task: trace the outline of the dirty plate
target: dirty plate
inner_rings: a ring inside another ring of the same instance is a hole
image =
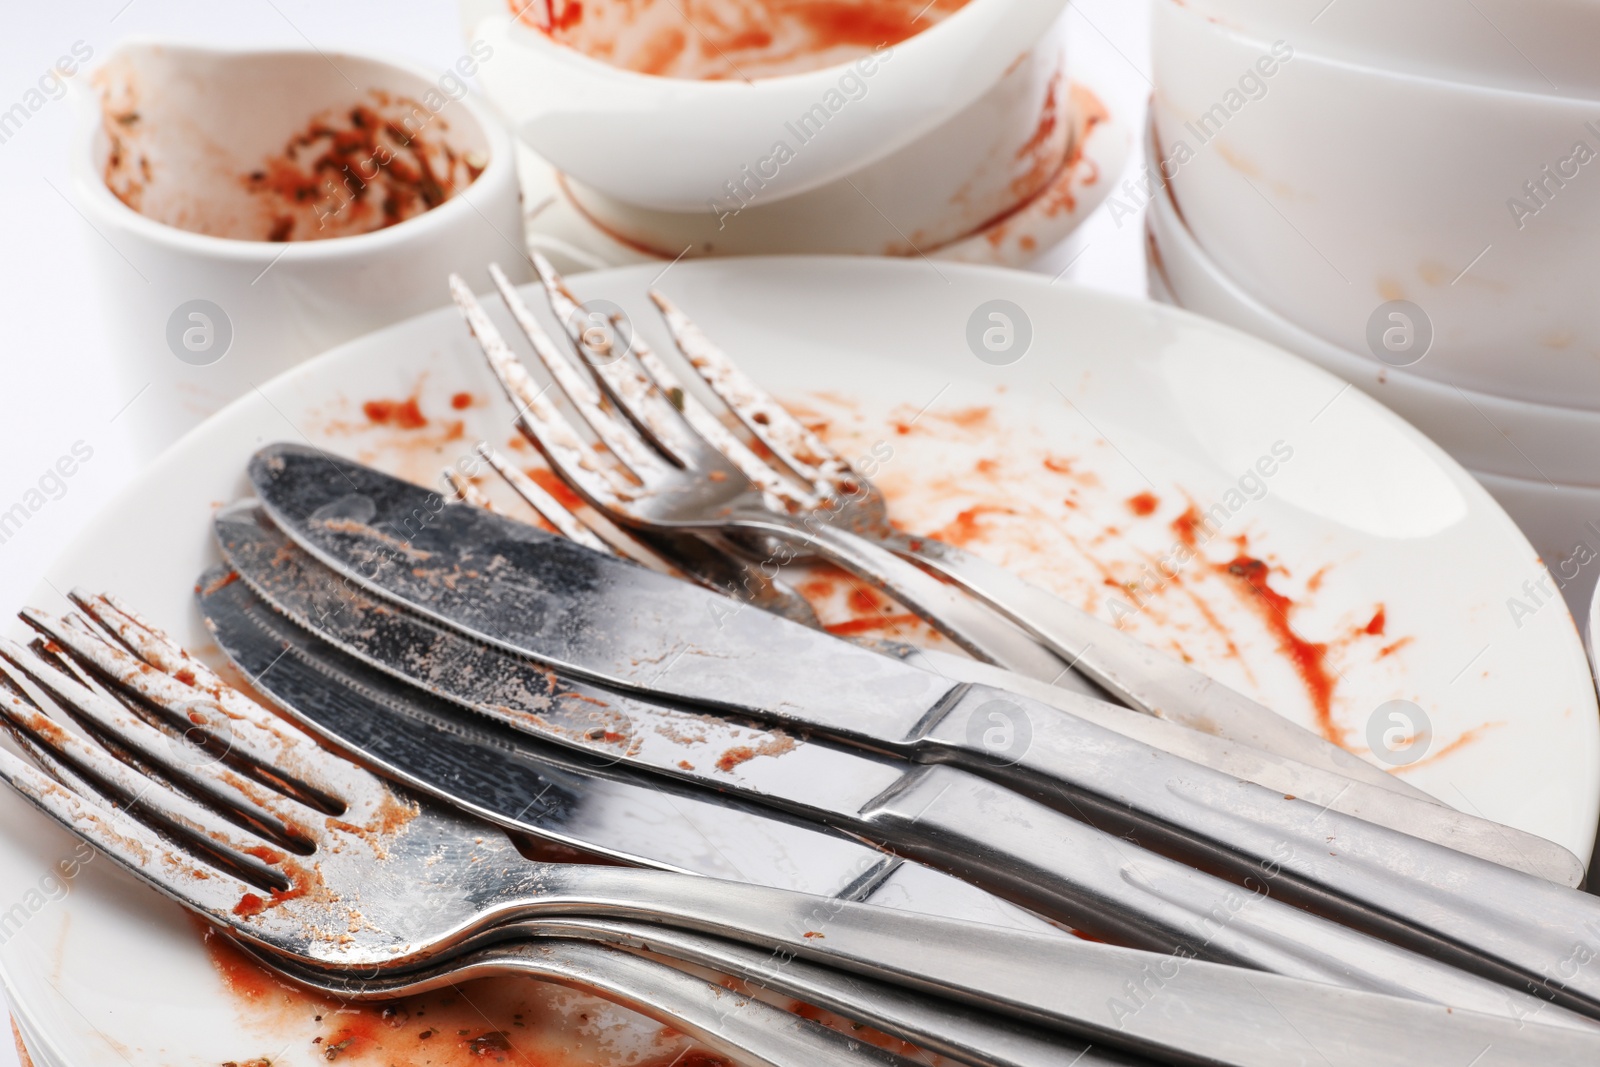
[[[654,281],[845,453],[863,459],[904,526],[968,545],[1191,662],[1463,809],[1546,836],[1588,857],[1600,790],[1595,698],[1578,632],[1529,544],[1483,490],[1439,449],[1355,389],[1268,345],[1179,311],[1053,284],[1035,275],[920,261],[760,259],[628,268],[574,278],[579,294],[616,301],[660,347],[666,341],[643,294]],[[529,1061],[578,1067],[696,1062],[675,1035],[585,997],[524,982],[480,983],[383,1013],[306,999],[208,946],[182,913],[73,841],[9,794],[0,797],[0,916],[6,989],[42,1064],[123,1067],[130,1062],[172,1065]],[[77,541],[34,593],[33,604],[56,609],[72,584],[117,591],[193,646],[214,655],[189,601],[193,579],[216,558],[208,533],[212,509],[245,493],[244,461],[266,441],[308,441],[431,485],[444,465],[467,462],[479,436],[514,450],[513,420],[454,311],[446,309],[342,347],[245,397],[181,441]],[[919,624],[835,575],[794,574],[838,632],[932,640]]]

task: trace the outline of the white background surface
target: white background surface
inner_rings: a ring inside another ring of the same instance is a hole
[[[20,528],[0,542],[0,611],[13,611],[58,551],[136,471],[114,420],[132,398],[118,394],[107,373],[119,349],[100,318],[98,297],[83,268],[88,244],[102,240],[71,203],[65,159],[77,116],[71,99],[49,100],[0,145],[0,306],[4,331],[0,349],[0,514],[22,499],[48,470],[80,440],[94,451],[91,458]],[[32,4],[14,16],[0,43],[0,113],[22,100],[38,79],[79,42],[93,50],[95,64],[128,37],[144,35],[200,42],[358,50],[389,54],[443,70],[461,50],[455,5],[444,0],[343,0],[338,5],[301,0],[208,0],[80,0],[70,4]],[[1148,12],[1144,4],[1125,0],[1076,0],[1070,14],[1074,75],[1101,90],[1110,109],[1137,132],[1151,86],[1148,65]],[[1141,296],[1145,291],[1142,228],[1137,218],[1123,218],[1119,227],[1103,209],[1063,246],[1046,252],[1033,268],[1069,281]],[[0,1067],[16,1067],[9,1042],[0,1041]],[[1137,143],[1129,174],[1143,165]]]

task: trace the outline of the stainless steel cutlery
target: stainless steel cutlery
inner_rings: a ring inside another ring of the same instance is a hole
[[[1148,1062],[1239,1064],[1408,1064],[1425,1055],[1480,1055],[1479,1064],[1577,1061],[1600,1052],[1598,1035],[1301,982],[1194,960],[941,920],[667,873],[531,863],[488,825],[404,791],[314,746],[128,611],[106,598],[81,596],[86,617],[32,619],[71,640],[5,645],[0,716],[43,774],[0,749],[0,775],[37,806],[154,886],[250,944],[265,961],[303,983],[343,996],[389,996],[478,977],[524,975],[572,985],[650,1013],[742,1063],[770,1067],[892,1065],[904,1060],[659,962],[658,957],[741,975],[757,986],[837,1010],[979,1067],[1037,1067],[1064,1062],[1131,1067]],[[967,969],[953,986],[938,977],[959,960]]]
[[[548,261],[534,258],[550,308],[568,336],[570,350],[556,345],[501,272],[490,268],[500,296],[539,360],[602,447],[588,447],[573,424],[538,390],[467,287],[451,279],[456,302],[518,414],[518,423],[556,472],[590,504],[615,521],[638,528],[712,534],[757,534],[778,546],[761,550],[769,560],[816,553],[891,593],[978,657],[1053,684],[1067,673],[1062,663],[1133,708],[1422,800],[1433,798],[1202,674],[970,553],[927,537],[903,534],[889,524],[885,500],[871,482],[747,376],[677,307],[657,290],[650,293],[689,366],[772,458],[769,463],[739,441],[684,385],[638,331],[612,319],[610,328],[595,328]],[[942,575],[996,610],[998,617],[925,578],[919,567]],[[1042,660],[1004,619],[1056,655]]]
[[[1019,695],[952,683],[764,613],[748,612],[721,626],[715,596],[479,509],[449,507],[437,495],[363,467],[294,446],[272,446],[251,462],[252,480],[274,522],[301,545],[362,588],[475,637],[575,676],[661,698],[743,713],[767,722],[924,761],[917,780],[939,797],[956,765],[1006,784],[992,803],[1012,813],[1025,795],[1251,886],[1272,870],[1272,901],[1295,901],[1483,975],[1592,1012],[1600,1005],[1600,980],[1582,970],[1569,976],[1556,969],[1573,951],[1572,937],[1600,918],[1600,899],[1223,776]],[[1028,743],[998,754],[982,745],[982,723],[997,707],[1028,725]],[[879,820],[895,821],[924,794],[913,789],[895,794]],[[1042,803],[1021,817],[1022,825],[1044,818]],[[1082,877],[1083,865],[1060,868],[1062,878]],[[953,823],[941,831],[970,838]],[[930,827],[925,812],[912,830]]]

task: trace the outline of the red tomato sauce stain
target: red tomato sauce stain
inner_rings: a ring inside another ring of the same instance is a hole
[[[980,520],[987,514],[1015,514],[1014,510],[1008,507],[996,505],[978,505],[959,512],[954,520],[942,528],[931,533],[928,537],[960,547],[968,545],[982,536],[983,531]]]
[[[378,425],[392,426],[399,429],[411,430],[423,428],[428,425],[428,420],[420,410],[417,397],[414,395],[403,400],[375,399],[366,401],[362,406],[363,412],[369,421]]]
[[[1153,493],[1146,491],[1129,498],[1126,503],[1130,511],[1139,516],[1148,516],[1155,512],[1159,506],[1159,500]]]
[[[1407,636],[1391,643],[1381,648],[1377,654],[1377,658],[1386,658],[1394,654],[1404,648],[1413,643],[1415,639],[1413,636]]]
[[[584,506],[583,500],[557,475],[547,468],[528,468],[524,472],[527,476],[569,510]]]
[[[1387,623],[1386,610],[1383,605],[1379,605],[1371,619],[1363,629],[1364,634],[1380,636],[1385,633]]]
[[[1198,547],[1198,530],[1205,525],[1205,520],[1195,505],[1191,504],[1185,511],[1173,520],[1170,525],[1174,533],[1185,546],[1192,548]]]
[[[1247,598],[1278,641],[1280,650],[1288,657],[1311,698],[1320,731],[1326,739],[1341,745],[1346,731],[1333,721],[1332,698],[1337,681],[1327,666],[1328,644],[1307,641],[1292,628],[1291,616],[1297,605],[1290,599],[1270,586],[1270,567],[1261,560],[1242,554],[1225,564],[1214,564],[1218,572],[1236,579],[1246,590]]]
[[[451,407],[456,410],[463,410],[472,406],[474,401],[474,397],[472,393],[463,391],[455,393],[451,398]]]
[[[1417,768],[1446,758],[1478,741],[1487,733],[1506,725],[1503,721],[1494,721],[1470,728],[1448,744],[1410,763],[1394,768],[1394,773],[1407,773]]]
[[[827,625],[824,629],[837,636],[853,636],[887,630],[893,632],[918,626],[921,621],[918,615],[906,613],[860,618]]]
[[[1045,469],[1057,474],[1071,475],[1075,473],[1074,462],[1071,458],[1052,455],[1047,455],[1042,459],[1042,464]]]

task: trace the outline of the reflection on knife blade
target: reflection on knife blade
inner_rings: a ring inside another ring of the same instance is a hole
[[[395,778],[495,822],[581,851],[627,863],[796,890],[1033,931],[1059,928],[962,881],[880,851],[855,838],[723,797],[712,798],[669,782],[641,781],[623,766],[550,745],[462,712],[345,655],[274,613],[243,583],[218,584],[210,573],[199,584],[201,613],[226,655],[289,714],[332,743]]]
[[[956,769],[917,766],[793,737],[777,742],[751,724],[732,723],[575,682],[349,589],[243,510],[221,517],[218,532],[245,583],[259,585],[269,601],[339,645],[404,678],[389,659],[424,667],[427,685],[452,699],[526,730],[554,720],[562,727],[540,736],[704,782],[714,789],[730,789],[846,826],[945,868],[1096,936],[1140,946],[1163,948],[1305,977],[1503,1011],[1508,1002],[1538,1002],[1304,914],[1261,893],[1241,894],[1213,878],[1120,841]],[[756,739],[767,755],[743,755],[702,771],[670,763],[675,746],[685,736],[711,754]],[[879,786],[889,771],[899,774],[878,796],[863,801],[862,781]],[[528,699],[539,704],[536,716],[511,713],[504,702]],[[578,699],[570,720],[550,711],[570,693]],[[806,775],[783,773],[782,764],[799,757],[810,761]],[[464,696],[482,685],[487,703]],[[654,733],[669,743],[633,743]],[[1204,917],[1227,914],[1220,930]]]

